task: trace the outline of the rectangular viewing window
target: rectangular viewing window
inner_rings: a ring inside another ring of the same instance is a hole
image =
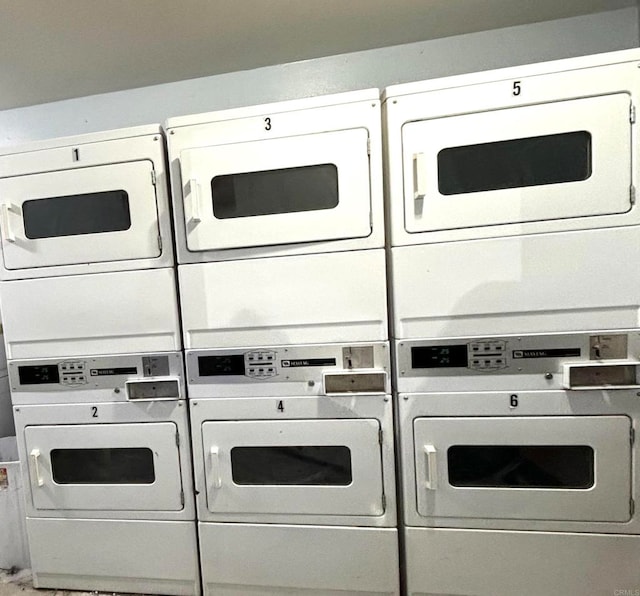
[[[448,460],[449,482],[452,486],[463,487],[519,488],[572,489],[588,489],[594,485],[594,450],[588,446],[549,446],[515,445],[501,446],[457,445],[449,448],[447,455]]]
[[[59,237],[121,231],[129,229],[131,224],[128,193],[123,190],[110,191],[27,200],[22,206],[26,238],[33,239]]]
[[[553,184],[586,180],[592,174],[591,133],[584,131],[572,132],[447,148],[438,152],[438,182],[439,192],[444,195],[450,195]]]
[[[231,461],[234,484],[242,485],[277,485],[346,486],[352,482],[351,457],[349,448],[345,446],[276,446],[272,447],[236,447],[231,450]]]
[[[334,163],[216,176],[211,182],[214,216],[219,219],[225,219],[329,209],[335,208],[338,204],[338,172]]]
[[[90,449],[55,449],[51,451],[51,462],[53,481],[59,484],[152,484],[155,480],[153,453],[150,448],[94,448]]]

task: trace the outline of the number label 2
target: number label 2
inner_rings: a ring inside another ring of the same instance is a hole
[[[92,418],[98,418],[98,410],[97,406],[92,406],[91,409],[92,414]]]

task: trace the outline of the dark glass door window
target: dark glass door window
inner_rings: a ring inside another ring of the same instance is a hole
[[[129,230],[131,223],[128,193],[123,190],[111,191],[28,200],[24,202],[22,207],[26,238],[33,239],[59,237]]]
[[[459,487],[522,488],[567,489],[588,489],[594,485],[594,450],[588,446],[533,446],[529,445],[489,446],[477,446],[459,445],[450,447],[447,451],[449,479],[451,485]]]
[[[351,456],[349,448],[345,446],[281,446],[277,447],[236,447],[231,450],[231,459],[233,482],[239,485],[333,485],[346,486],[352,482]]]
[[[152,484],[155,480],[153,453],[149,448],[96,448],[92,449],[55,449],[51,451],[51,463],[53,480],[59,484]]]
[[[439,192],[444,195],[450,195],[580,181],[589,178],[592,172],[591,133],[584,131],[574,132],[447,148],[438,152],[438,180]]]
[[[219,219],[225,219],[329,209],[335,208],[338,204],[338,173],[335,164],[316,165],[218,176],[214,177],[211,182],[214,216]]]

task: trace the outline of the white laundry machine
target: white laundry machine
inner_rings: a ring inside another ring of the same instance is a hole
[[[398,535],[396,521],[393,424],[389,379],[389,356],[386,342],[373,345],[328,345],[204,351],[187,357],[203,588],[205,594],[399,594]]]
[[[398,347],[399,422],[407,593],[488,596],[550,596],[613,593],[636,589],[640,582],[640,519],[636,508],[640,463],[636,431],[640,417],[640,333],[636,330],[607,330],[588,333],[467,337],[399,342]]]
[[[181,349],[176,291],[164,143],[159,126],[144,126],[46,141],[10,149],[0,156],[0,228],[2,251],[0,297],[3,307],[5,340],[9,360],[157,351],[175,351]]]
[[[167,123],[169,157],[171,168],[185,349],[370,341],[387,340],[380,104],[377,89],[168,119]]]
[[[189,595],[199,594],[200,588],[189,428],[180,353],[169,356],[165,354],[121,355],[68,360],[40,360],[9,363],[20,459],[23,467],[27,522],[35,587]]]
[[[639,258],[640,211],[636,202],[639,168],[636,110],[640,100],[640,53],[636,49],[619,52],[387,87],[384,97],[391,251],[390,263],[396,338],[409,339],[511,333],[513,329],[529,333],[635,327],[638,323],[640,278],[627,264]]]

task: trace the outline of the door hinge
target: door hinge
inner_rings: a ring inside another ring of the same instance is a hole
[[[635,512],[635,502],[633,498],[630,498],[629,507],[630,505],[630,515],[632,518]]]
[[[371,140],[369,137],[367,140],[367,153],[370,157],[371,151]]]
[[[635,441],[635,430],[636,429],[632,428],[630,430],[630,441],[631,445],[634,445]]]
[[[176,446],[180,447],[180,437],[179,432],[176,432],[175,441],[176,439]]]
[[[155,186],[156,184],[156,175],[155,170],[151,170],[151,180],[153,185]]]
[[[181,496],[180,494],[181,500],[181,506],[184,507],[185,505],[185,498],[184,489],[181,489]]]
[[[163,245],[162,238],[159,234],[158,237],[158,248],[161,253],[162,251]]]
[[[383,443],[383,430],[381,429],[379,429],[379,444],[382,445]]]
[[[382,493],[382,507],[386,512],[386,505],[387,505],[386,501],[386,497],[385,493]]]
[[[630,188],[630,201],[631,205],[634,205],[636,201],[636,190],[634,185],[631,185]]]

